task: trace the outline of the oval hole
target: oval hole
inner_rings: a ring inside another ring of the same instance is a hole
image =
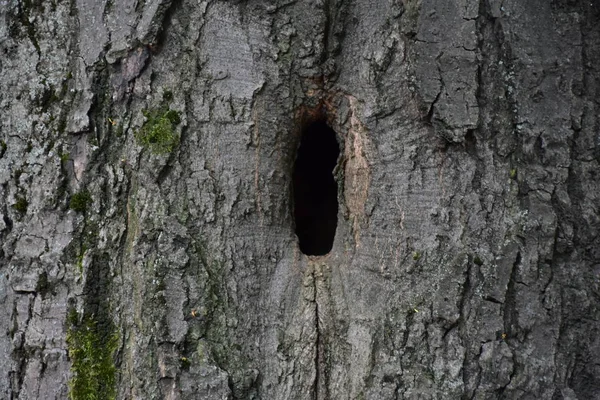
[[[338,204],[337,199],[337,183],[334,178],[333,173],[340,151],[335,132],[323,121],[317,121],[311,123],[303,130],[300,145],[297,152],[293,175],[294,213],[296,233],[299,239],[300,250],[307,255],[325,255],[330,251],[333,245],[337,223]]]

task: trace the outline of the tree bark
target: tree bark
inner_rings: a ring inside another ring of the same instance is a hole
[[[0,0],[0,327],[0,399],[118,398],[123,399],[525,399],[579,400],[600,398],[600,7],[598,0],[309,0],[305,1],[145,0]],[[292,175],[303,130],[313,122],[326,122],[336,133],[341,152],[333,172],[338,186],[337,228],[332,249],[326,256],[302,255],[295,232]]]

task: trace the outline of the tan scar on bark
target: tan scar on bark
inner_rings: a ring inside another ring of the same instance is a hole
[[[346,95],[349,103],[350,113],[350,126],[347,132],[345,143],[344,156],[345,160],[344,183],[344,197],[347,209],[349,211],[356,247],[360,247],[360,228],[365,219],[365,207],[368,196],[371,177],[371,173],[367,157],[369,144],[368,133],[364,125],[360,120],[358,116],[358,101],[354,96]]]

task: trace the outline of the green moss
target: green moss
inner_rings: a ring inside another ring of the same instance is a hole
[[[88,138],[88,142],[91,146],[95,147],[99,147],[100,144],[97,136],[93,135],[89,135]]]
[[[86,189],[77,193],[73,194],[70,200],[69,207],[73,210],[79,212],[85,212],[88,206],[92,201],[91,195]]]
[[[61,162],[65,163],[69,160],[70,156],[70,154],[68,153],[62,153],[60,156],[60,158]]]
[[[12,207],[17,211],[21,213],[21,214],[25,214],[27,212],[28,206],[28,202],[26,198],[21,196],[17,196],[15,204],[14,203]]]
[[[176,125],[177,125],[182,121],[178,112],[174,110],[168,110],[164,115],[170,122]]]
[[[474,263],[479,266],[483,265],[483,261],[482,260],[479,256],[475,256],[473,260]]]
[[[188,370],[191,365],[191,360],[186,357],[181,357],[180,360],[180,364],[182,369],[187,370]]]
[[[412,256],[413,260],[417,261],[418,260],[421,258],[421,253],[417,251],[413,251]]]
[[[514,168],[510,170],[509,175],[511,179],[515,179],[517,175],[517,170],[518,169]]]
[[[170,90],[164,90],[163,93],[163,100],[168,102],[173,100],[173,92]]]
[[[139,145],[149,148],[153,154],[163,154],[170,153],[178,143],[179,138],[175,131],[175,126],[179,124],[181,120],[178,112],[173,110],[162,108],[162,109],[150,111],[142,111],[147,120],[139,131],[134,134]]]
[[[111,328],[103,331],[94,319],[85,316],[81,323],[77,323],[77,315],[70,311],[68,317],[68,321],[71,325],[68,331],[66,339],[68,347],[68,352],[71,362],[72,377],[69,383],[69,400],[109,400],[116,399],[115,377],[117,370],[112,357],[118,346],[118,336]]]
[[[79,274],[83,274],[83,263],[86,251],[87,251],[87,246],[84,244],[81,249],[80,253],[77,258],[77,263],[78,271],[81,273]]]
[[[69,327],[77,325],[79,320],[79,316],[76,309],[74,307],[70,307],[67,314],[67,323]]]

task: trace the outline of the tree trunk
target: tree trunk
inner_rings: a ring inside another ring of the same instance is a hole
[[[527,399],[600,399],[600,2],[596,0],[308,0],[304,1],[146,0],[0,0],[0,305],[0,399],[241,399]]]

